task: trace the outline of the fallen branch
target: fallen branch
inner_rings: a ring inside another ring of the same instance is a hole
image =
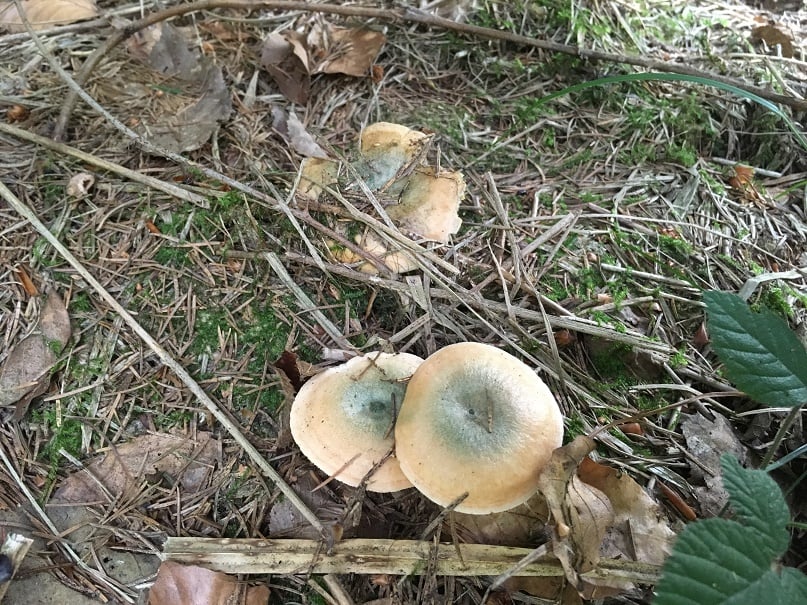
[[[188,564],[198,565],[230,574],[367,574],[420,575],[429,571],[446,576],[498,576],[514,568],[533,551],[527,548],[477,544],[433,544],[427,541],[375,539],[348,539],[335,544],[330,554],[323,551],[321,542],[301,539],[211,539],[168,537],[164,545],[162,559]],[[659,578],[661,569],[657,566],[622,560],[602,559],[596,568],[582,577],[615,578],[653,585]],[[560,562],[553,558],[544,558],[522,566],[514,575],[558,577],[565,575]]]
[[[736,87],[770,101],[791,107],[797,110],[807,110],[807,101],[748,84],[740,80],[698,69],[686,64],[671,62],[636,56],[603,52],[530,37],[495,29],[460,23],[411,8],[394,9],[318,4],[303,1],[217,0],[202,0],[197,2],[175,6],[149,15],[122,28],[114,30],[104,43],[86,59],[75,79],[80,86],[84,86],[94,69],[109,52],[131,35],[154,24],[176,17],[203,10],[228,9],[251,11],[262,9],[268,10],[309,12],[378,19],[394,23],[400,22],[413,23],[457,32],[487,39],[500,40],[524,46],[575,56],[589,60],[628,64],[656,71],[706,78]],[[63,138],[73,110],[78,99],[78,94],[71,90],[65,99],[52,135],[57,141]]]

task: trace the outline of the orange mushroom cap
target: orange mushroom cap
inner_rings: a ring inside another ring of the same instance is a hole
[[[526,501],[537,489],[539,476],[554,450],[562,445],[563,419],[555,398],[533,369],[511,355],[493,346],[479,343],[460,343],[445,347],[427,358],[415,372],[409,382],[395,429],[396,451],[401,470],[425,496],[445,507],[467,492],[468,496],[456,508],[458,512],[483,514],[510,509]]]
[[[389,453],[394,444],[393,427],[406,390],[406,381],[422,362],[421,358],[407,353],[391,354],[374,352],[354,358],[343,364],[328,369],[310,379],[300,390],[294,400],[290,414],[290,428],[295,441],[303,452],[318,468],[351,486],[357,486],[373,467]],[[403,474],[395,457],[391,456],[372,474],[367,483],[368,491],[391,492],[411,487],[411,483]]]

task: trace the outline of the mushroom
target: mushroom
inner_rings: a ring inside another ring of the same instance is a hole
[[[407,164],[416,160],[423,146],[429,139],[428,135],[399,124],[384,122],[378,122],[367,126],[361,131],[359,146],[361,155],[363,160],[357,168],[370,189],[377,190],[389,185],[396,176],[399,170]]]
[[[309,460],[326,473],[351,486],[358,486],[367,474],[392,451],[394,444],[394,423],[406,389],[406,381],[423,360],[415,355],[405,353],[393,354],[373,352],[328,369],[310,379],[299,391],[293,402],[290,414],[290,428],[295,441]],[[369,476],[367,490],[379,492],[391,492],[411,487],[411,482],[402,474],[396,457],[390,456]]]
[[[537,490],[539,476],[554,450],[562,445],[563,419],[557,403],[549,389],[530,367],[511,355],[491,345],[467,342],[447,346],[427,358],[415,372],[409,382],[395,429],[396,451],[401,470],[424,495],[442,506],[448,506],[467,492],[468,496],[455,507],[458,512],[481,514],[504,511],[522,504]]]

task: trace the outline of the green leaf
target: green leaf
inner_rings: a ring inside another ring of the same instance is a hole
[[[658,594],[654,605],[720,605],[733,595],[748,589],[752,584],[760,580],[766,571],[770,569],[770,555],[758,547],[759,535],[754,531],[750,531],[735,521],[714,518],[700,521],[686,527],[676,540],[673,552],[664,565],[662,577],[657,587]]]
[[[760,548],[763,544],[769,560],[778,557],[787,549],[790,537],[786,527],[790,519],[789,510],[779,487],[766,471],[752,469],[744,469],[732,455],[724,454],[721,459],[724,485],[729,494],[732,507],[743,524],[757,531],[760,537]]]
[[[807,402],[807,352],[795,334],[782,319],[768,311],[757,313],[751,311],[746,303],[736,295],[718,291],[707,291],[702,295],[706,305],[711,343],[727,370],[730,379],[742,390],[754,399],[768,406],[782,406],[793,407]]]
[[[664,565],[654,605],[751,605],[807,602],[807,576],[792,568],[775,569],[773,564],[787,549],[789,541],[786,525],[789,520],[789,512],[779,486],[763,471],[743,469],[737,461],[729,456],[723,456],[722,463],[724,482],[733,508],[742,522],[719,518],[703,520],[687,526],[677,539],[672,553]]]

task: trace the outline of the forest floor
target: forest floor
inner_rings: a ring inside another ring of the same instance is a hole
[[[793,105],[775,104],[795,124],[806,124],[807,8],[796,3],[745,4],[736,0],[577,2],[422,2],[423,13],[554,44],[542,46],[413,20],[295,10],[212,8],[176,17],[109,48],[80,86],[97,104],[78,101],[55,142],[70,85],[54,65],[76,79],[89,56],[128,21],[140,19],[141,4],[98,0],[99,20],[39,31],[37,44],[28,33],[0,34],[0,180],[7,188],[0,209],[0,366],[20,361],[36,375],[35,393],[0,399],[0,527],[37,538],[9,590],[8,603],[81,602],[56,595],[36,578],[48,576],[93,602],[137,602],[155,580],[166,538],[319,537],[282,490],[294,490],[338,538],[416,540],[498,541],[471,521],[452,520],[414,489],[389,494],[363,493],[333,481],[312,493],[326,477],[301,454],[290,435],[287,411],[303,379],[355,354],[384,350],[428,356],[451,342],[476,341],[499,346],[538,370],[563,409],[567,442],[614,421],[630,421],[599,433],[593,458],[631,478],[658,507],[659,526],[677,534],[690,517],[715,517],[726,503],[715,480],[720,452],[729,450],[751,466],[783,456],[806,441],[800,417],[770,451],[787,411],[761,407],[734,389],[710,346],[700,294],[708,289],[742,293],[753,308],[773,310],[803,336],[807,306],[807,154],[783,117],[741,91],[664,77],[596,83],[546,100],[551,93],[609,76],[661,71],[660,63],[687,67],[789,97]],[[385,211],[398,200],[360,185],[359,134],[366,125],[383,121],[405,125],[429,139],[417,161],[462,174],[461,227],[444,242],[423,240],[390,222]],[[336,575],[279,574],[238,575],[243,603],[480,603],[488,583],[482,575],[363,574],[359,564]],[[488,602],[574,602],[578,597],[555,580],[537,585],[511,583]],[[341,161],[339,180],[314,200],[298,172],[305,156],[324,156]],[[796,521],[807,515],[804,457],[776,470]],[[401,274],[358,244],[369,237],[407,256],[414,268]],[[356,57],[354,31],[367,27],[384,34],[379,52]],[[652,588],[641,582],[607,593],[612,602],[649,603]],[[568,54],[563,44],[617,57],[660,62],[655,67]],[[806,532],[797,529],[785,561],[797,567],[807,560]],[[545,529],[531,525],[510,541],[532,549],[546,541]],[[22,354],[24,338],[46,332],[48,346]],[[222,575],[191,580],[218,596]],[[270,42],[292,45],[295,55],[274,59]],[[392,16],[404,4],[376,3]],[[72,259],[46,238],[45,230],[65,246]],[[18,209],[29,207],[42,226]],[[343,27],[350,42],[338,47]]]

